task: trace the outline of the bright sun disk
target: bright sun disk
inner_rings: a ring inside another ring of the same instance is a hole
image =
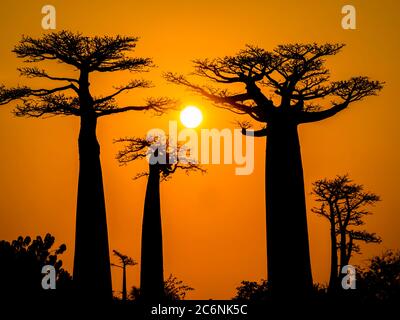
[[[199,108],[198,108],[194,106],[188,106],[180,112],[180,119],[183,125],[187,128],[196,128],[201,122],[203,118],[202,113]]]

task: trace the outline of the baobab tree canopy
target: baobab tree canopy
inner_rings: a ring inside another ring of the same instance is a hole
[[[142,105],[121,107],[116,104],[115,97],[124,92],[138,88],[147,88],[151,86],[151,82],[141,79],[135,79],[124,85],[116,87],[113,93],[99,97],[92,97],[89,91],[89,73],[98,72],[106,73],[126,70],[135,73],[147,71],[153,64],[150,58],[130,57],[126,56],[135,49],[138,38],[134,37],[114,36],[90,37],[68,31],[59,32],[46,34],[37,39],[25,35],[17,46],[12,51],[27,63],[50,61],[67,64],[80,72],[76,77],[67,77],[51,75],[44,70],[37,67],[23,67],[18,69],[21,75],[30,78],[44,78],[65,84],[48,89],[44,88],[35,89],[27,86],[20,86],[13,88],[0,87],[0,104],[5,104],[18,99],[22,102],[14,111],[17,116],[41,117],[47,115],[74,115],[79,116],[86,111],[81,100],[87,97],[97,117],[132,110],[153,110],[159,113],[163,111],[166,106],[170,101],[166,98],[150,98]]]
[[[172,73],[166,73],[166,79],[174,83],[185,85],[200,94],[211,100],[216,106],[228,109],[234,113],[249,115],[252,119],[264,123],[268,123],[283,117],[288,117],[295,123],[302,123],[322,120],[331,116],[344,109],[351,103],[362,99],[367,96],[374,95],[382,88],[382,82],[374,81],[365,76],[353,77],[348,80],[338,81],[330,81],[330,73],[325,64],[326,57],[336,55],[345,46],[341,44],[328,44],[320,45],[313,43],[311,44],[298,44],[280,45],[272,51],[267,51],[261,48],[249,45],[236,55],[213,59],[194,60],[194,74],[220,85],[219,87],[201,86],[191,82],[183,76]],[[236,93],[220,87],[227,84],[239,84],[244,88]],[[330,98],[334,100],[332,104],[324,109],[321,103],[323,98]]]
[[[124,147],[117,153],[116,158],[120,165],[126,165],[131,162],[137,160],[148,158],[148,162],[152,162],[149,157],[154,157],[154,167],[157,167],[157,171],[159,171],[161,181],[165,181],[171,178],[176,171],[183,171],[187,174],[193,171],[198,171],[202,173],[207,171],[193,159],[186,155],[184,155],[179,151],[183,144],[172,145],[167,137],[164,142],[154,137],[142,138],[144,137],[129,137],[118,139],[114,142],[120,143],[124,143]],[[150,175],[149,174],[150,170],[136,174],[135,179]]]

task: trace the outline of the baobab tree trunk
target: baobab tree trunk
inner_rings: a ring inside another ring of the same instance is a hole
[[[308,297],[312,290],[312,279],[309,249],[303,173],[300,147],[297,129],[297,125],[286,121],[277,121],[268,124],[268,129],[266,153],[266,207],[268,278],[273,296],[278,298],[292,296],[296,298]]]
[[[110,263],[108,241],[106,214],[104,195],[100,157],[100,149],[96,134],[96,129],[97,119],[95,115],[89,115],[81,116],[81,125],[78,142],[79,146],[79,174],[77,204],[76,221],[75,249],[73,278],[80,297],[88,299],[92,298],[104,300],[111,300],[112,293]]]
[[[162,233],[160,202],[160,192],[159,188],[160,180],[160,174],[158,165],[149,165],[149,173],[144,208],[142,231],[141,258],[140,289],[141,299],[145,302],[158,302],[164,300],[163,256]]]

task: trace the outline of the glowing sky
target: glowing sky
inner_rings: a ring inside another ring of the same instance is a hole
[[[234,128],[238,116],[212,107],[208,102],[181,87],[168,84],[161,77],[162,72],[173,71],[185,74],[191,72],[191,59],[232,55],[249,42],[269,50],[278,44],[296,42],[343,42],[347,45],[341,54],[329,60],[333,79],[347,78],[354,75],[365,75],[387,82],[380,95],[352,105],[350,109],[329,120],[304,126],[300,128],[308,208],[309,213],[313,203],[310,195],[311,183],[317,179],[347,173],[357,182],[384,199],[374,209],[375,215],[368,218],[366,229],[383,236],[383,244],[362,246],[363,255],[355,258],[354,262],[361,263],[368,257],[387,248],[400,248],[398,185],[400,175],[399,86],[399,21],[400,3],[395,1],[351,1],[357,11],[357,30],[343,30],[340,26],[342,1],[209,1],[54,1],[57,12],[57,30],[66,29],[92,35],[140,35],[136,55],[152,57],[158,68],[139,76],[153,81],[156,87],[123,94],[119,100],[121,105],[140,101],[147,96],[169,96],[180,100],[182,106],[193,105],[201,107],[204,119],[199,128]],[[187,296],[194,299],[231,298],[241,280],[258,280],[266,277],[264,186],[264,163],[265,139],[256,140],[256,159],[254,175],[235,177],[233,165],[207,166],[208,174],[176,175],[171,181],[161,184],[164,239],[165,273],[171,273],[196,289]],[[72,272],[73,247],[78,166],[77,139],[79,120],[72,117],[56,117],[45,120],[16,118],[10,113],[12,106],[2,106],[0,113],[0,239],[10,240],[22,235],[53,234],[58,242],[65,242],[68,248],[63,258],[66,268]],[[98,135],[101,144],[110,247],[140,260],[140,232],[146,181],[130,179],[145,167],[145,162],[119,167],[114,158],[119,146],[112,143],[114,138],[143,135],[151,128],[168,128],[168,120],[179,120],[178,111],[154,118],[148,113],[133,112],[113,116],[99,120]],[[42,82],[19,78],[16,68],[22,64],[11,51],[23,34],[38,36],[42,33],[41,22],[43,1],[8,1],[1,1],[0,44],[0,83],[10,85]],[[309,228],[314,281],[326,282],[329,274],[329,226],[326,221],[309,214]],[[137,75],[127,73],[96,75],[90,82],[94,92],[105,94]],[[139,285],[139,266],[128,270],[128,285]],[[49,70],[61,75],[69,74],[73,71],[62,65],[50,65]],[[113,290],[120,290],[121,281],[120,269],[113,271]]]

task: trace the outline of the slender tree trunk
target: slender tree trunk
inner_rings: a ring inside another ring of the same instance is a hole
[[[78,142],[79,146],[79,175],[76,220],[75,250],[73,278],[77,288],[80,298],[91,299],[111,300],[112,294],[110,265],[108,240],[106,214],[100,157],[100,148],[96,136],[96,126],[97,120],[95,115],[86,115],[81,117],[81,125]]]
[[[123,278],[122,293],[122,297],[123,301],[127,301],[127,295],[126,278],[126,266],[124,263],[123,268]]]
[[[347,249],[346,260],[345,264],[348,265],[352,254],[353,248],[353,240],[354,242],[352,234],[350,232],[349,237],[349,241]]]
[[[343,267],[343,266],[347,264],[346,260],[347,256],[347,252],[346,237],[346,231],[345,229],[340,231],[340,271]]]
[[[337,248],[337,244],[335,228],[335,220],[331,218],[330,220],[331,228],[330,232],[331,244],[331,265],[330,274],[329,285],[328,289],[330,293],[332,293],[336,290],[338,282],[338,265]]]
[[[300,146],[296,124],[281,121],[268,124],[268,130],[266,153],[266,212],[267,236],[268,280],[271,286],[271,291],[275,297],[287,297],[291,295],[297,298],[308,297],[312,291],[312,278],[309,249],[306,209],[303,174]]]
[[[347,266],[347,254],[346,235],[346,231],[342,226],[342,229],[340,231],[340,242],[339,246],[340,256],[340,263],[338,281],[338,285],[342,283],[341,282],[345,274],[342,274],[342,269],[346,264]]]
[[[142,231],[141,262],[140,286],[141,299],[145,302],[158,302],[163,300],[164,296],[163,256],[162,235],[161,213],[160,206],[160,189],[159,191],[160,177],[158,164],[149,166],[149,173],[144,208]]]

